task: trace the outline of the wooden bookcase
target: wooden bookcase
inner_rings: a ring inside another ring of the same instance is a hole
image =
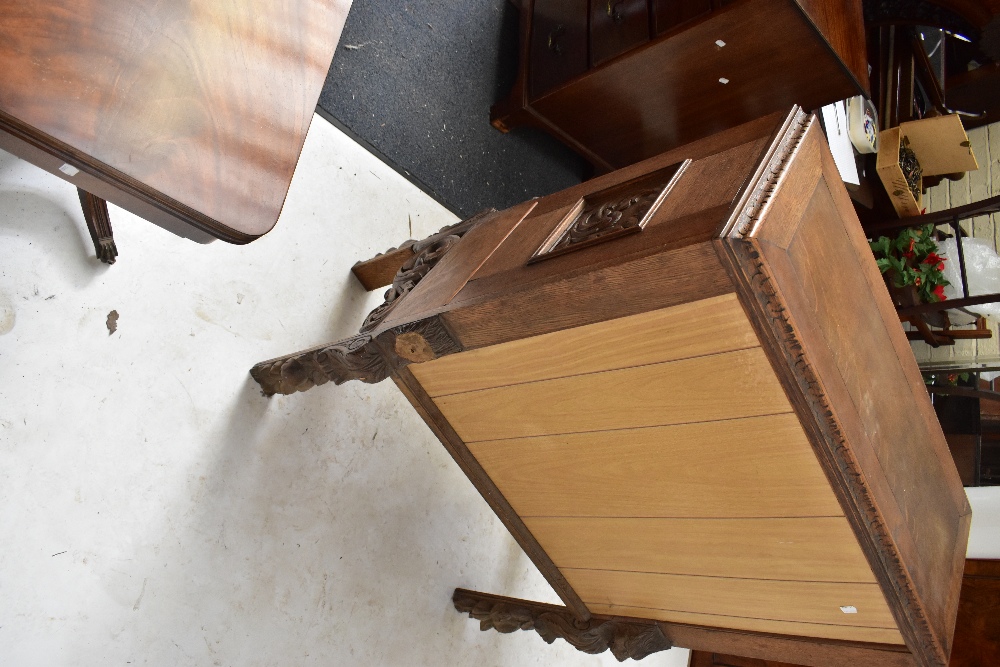
[[[553,195],[480,216],[356,267],[360,276],[377,264],[402,264],[382,306],[371,313],[357,337],[258,364],[251,372],[266,393],[293,393],[322,383],[392,378],[565,602],[562,607],[457,590],[454,603],[490,629],[535,629],[548,641],[561,636],[583,650],[637,658],[672,645],[824,667],[857,664],[945,666],[951,648],[971,511],[912,354],[815,118],[795,109],[732,129]]]

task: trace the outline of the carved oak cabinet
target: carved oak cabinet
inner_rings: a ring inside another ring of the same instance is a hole
[[[498,212],[490,212],[356,266],[356,273],[372,286],[389,266],[401,266],[382,306],[371,313],[357,337],[258,364],[251,371],[266,393],[291,393],[330,381],[393,379],[566,604],[559,607],[456,589],[454,603],[488,630],[533,629],[549,642],[560,636],[582,650],[638,658],[673,645],[821,667],[846,665],[943,666],[949,661],[971,512],[912,354],[817,123],[797,108],[737,127],[553,195]]]

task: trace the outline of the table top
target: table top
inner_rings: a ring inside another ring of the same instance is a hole
[[[27,3],[14,0],[0,0],[0,68],[0,127],[62,151],[83,164],[85,170],[107,174],[141,188],[165,207],[193,211],[191,223],[218,238],[237,243],[247,242],[271,230],[277,219],[352,0],[276,3],[192,1],[186,3],[112,0],[50,0]]]

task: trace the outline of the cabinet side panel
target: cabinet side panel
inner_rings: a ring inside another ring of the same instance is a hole
[[[967,540],[969,508],[913,356],[825,142],[807,139],[819,129],[806,121],[806,141],[790,142],[781,163],[754,187],[763,195],[738,216],[744,220],[720,246],[749,313],[813,444],[918,664],[946,665],[957,604],[959,578]],[[818,160],[822,165],[822,177],[810,193],[789,189],[793,201],[783,200],[783,183]],[[788,217],[788,210],[802,211],[797,221]]]
[[[409,367],[412,373],[435,388],[434,404],[543,550],[589,608],[678,622],[705,622],[722,627],[778,633],[801,632],[820,638],[901,644],[892,614],[801,426],[761,347],[725,351],[735,330],[740,345],[752,341],[745,312],[728,296],[503,344]],[[685,358],[673,359],[679,323],[703,334]],[[730,321],[713,327],[699,326],[713,309]],[[505,359],[510,360],[493,387],[484,386]],[[619,344],[606,356],[596,341],[603,338]],[[561,353],[558,343],[569,344],[569,353]],[[479,379],[471,385],[463,376]]]
[[[616,614],[645,617],[669,623],[683,623],[717,628],[767,633],[774,639],[787,638],[814,638],[883,644],[903,648],[903,641],[898,630],[889,628],[838,625],[770,619],[749,618],[666,610],[653,610],[637,607],[587,603],[595,614]],[[831,651],[828,657],[821,661],[809,663],[830,667],[841,667],[857,665],[884,667],[886,663],[879,660],[868,662],[852,662],[844,659],[842,651]],[[801,667],[796,660],[795,667]]]

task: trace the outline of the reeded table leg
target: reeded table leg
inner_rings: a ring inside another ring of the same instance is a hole
[[[108,209],[106,201],[84,190],[77,188],[86,223],[94,245],[97,258],[108,265],[114,264],[118,253],[113,236]]]

